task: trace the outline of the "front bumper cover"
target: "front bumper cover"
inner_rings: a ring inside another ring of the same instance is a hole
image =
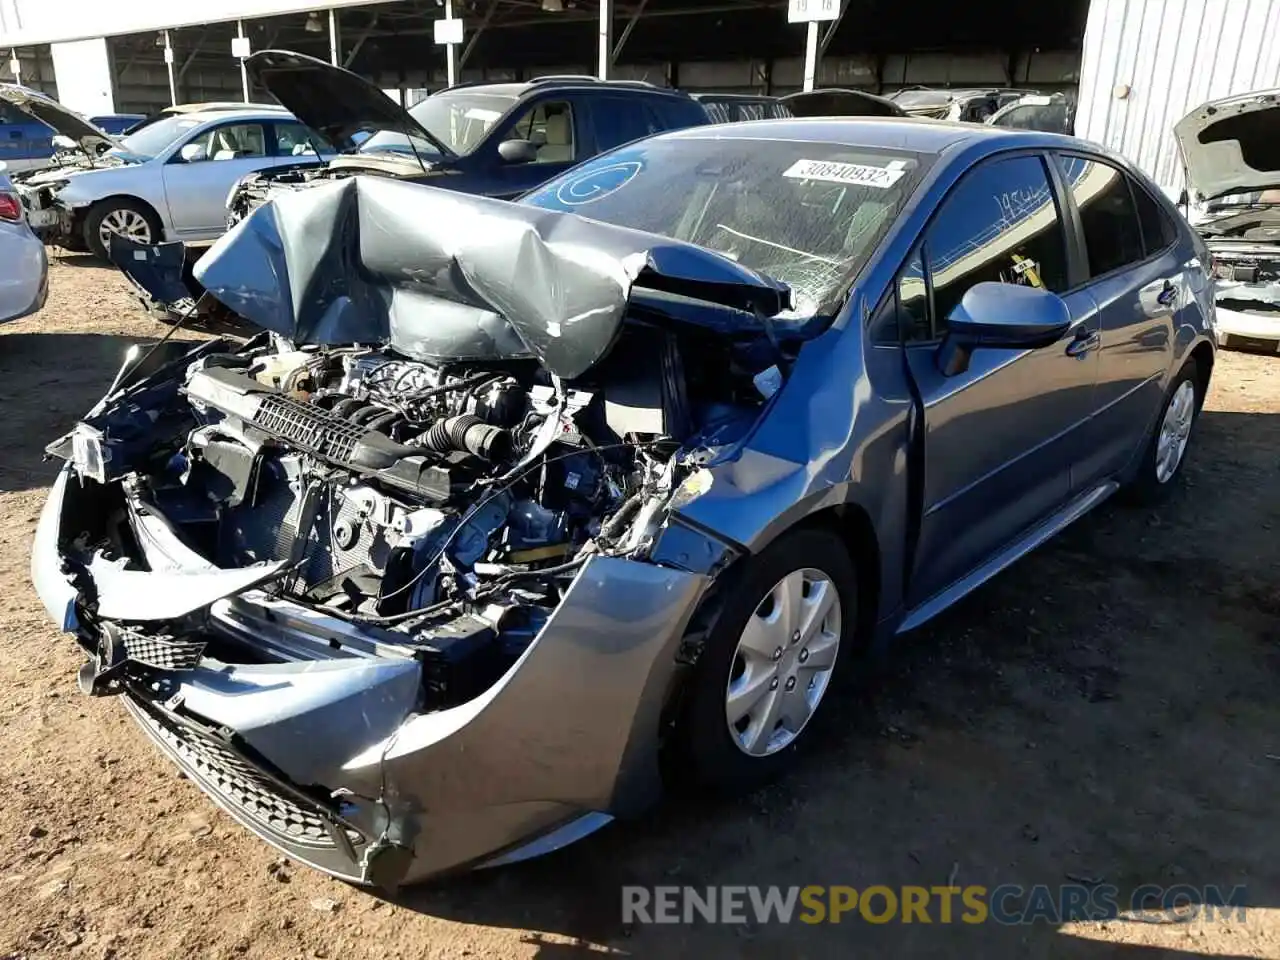
[[[658,753],[661,715],[677,677],[679,640],[708,582],[702,575],[617,558],[594,557],[585,564],[545,626],[514,666],[480,698],[433,713],[418,713],[420,668],[410,657],[368,653],[340,638],[356,628],[288,601],[273,600],[253,590],[210,606],[209,628],[294,653],[292,661],[232,665],[205,658],[191,670],[141,669],[124,684],[126,707],[157,744],[235,819],[292,857],[345,880],[389,887],[492,861],[509,861],[556,846],[613,817],[635,814],[659,795]],[[61,521],[81,484],[68,466],[57,478],[38,525],[32,556],[32,580],[52,618],[91,651],[98,642],[97,629],[77,614],[79,594],[64,572],[58,546]]]

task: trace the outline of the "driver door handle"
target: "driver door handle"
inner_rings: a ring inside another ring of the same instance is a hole
[[[1065,351],[1067,355],[1079,359],[1084,359],[1090,352],[1099,348],[1101,343],[1099,330],[1087,328],[1081,328],[1076,333],[1073,339],[1067,346]]]

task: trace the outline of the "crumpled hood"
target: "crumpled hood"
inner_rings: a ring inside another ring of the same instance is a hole
[[[361,131],[393,131],[417,137],[434,145],[444,157],[453,154],[427,131],[403,108],[372,83],[351,72],[306,55],[284,50],[262,50],[250,56],[244,63],[251,77],[308,127],[320,133],[339,150],[355,150],[356,143],[352,136]]]
[[[723,306],[752,317],[771,316],[791,307],[791,288],[706,249],[664,237],[536,207],[380,178],[355,177],[280,195],[223,236],[195,266],[195,276],[214,297],[241,316],[296,343],[388,343],[405,356],[431,361],[534,357],[550,372],[568,380],[581,375],[606,355],[616,339],[633,294],[637,289]]]
[[[51,128],[57,133],[72,139],[91,157],[119,144],[116,139],[87,120],[51,98],[37,91],[13,84],[0,84],[0,99]]]
[[[1186,168],[1188,185],[1194,200],[1205,201],[1232,194],[1259,191],[1280,186],[1280,89],[1238,95],[1206,103],[1175,124],[1174,131]]]

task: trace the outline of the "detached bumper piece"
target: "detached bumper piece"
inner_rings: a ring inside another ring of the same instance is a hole
[[[264,762],[250,759],[242,749],[197,724],[143,698],[128,694],[121,697],[128,711],[161,750],[181,768],[217,804],[241,824],[292,857],[338,877],[357,883],[371,882],[362,866],[368,845],[365,837],[336,813],[268,770]]]

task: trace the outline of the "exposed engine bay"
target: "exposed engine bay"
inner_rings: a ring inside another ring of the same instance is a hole
[[[412,179],[421,179],[431,171],[431,166],[411,156],[406,157],[389,152],[338,155],[322,166],[310,163],[271,168],[251,174],[240,180],[227,198],[227,225],[229,230],[264,204],[283,193],[307,188],[321,182],[343,179],[357,175]]]
[[[168,380],[138,387],[49,449],[69,459],[97,502],[75,542],[63,546],[92,580],[110,568],[154,571],[172,562],[162,543],[172,537],[217,572],[262,570],[260,590],[367,629],[423,663],[427,706],[450,706],[479,694],[516,660],[546,621],[577,569],[592,553],[643,558],[664,520],[673,495],[714,444],[747,430],[763,402],[747,375],[722,356],[723,377],[686,377],[672,336],[636,331],[627,338],[628,369],[639,359],[653,360],[652,374],[629,375],[616,363],[568,387],[527,359],[495,364],[428,365],[379,347],[295,347],[275,335],[260,334],[243,351],[225,351],[215,342]],[[199,609],[177,618],[125,624],[125,645],[161,651],[167,668],[193,646],[223,662],[253,662],[271,655],[207,633]],[[86,589],[82,622],[94,623],[94,590]],[[707,404],[707,392],[732,400]]]

